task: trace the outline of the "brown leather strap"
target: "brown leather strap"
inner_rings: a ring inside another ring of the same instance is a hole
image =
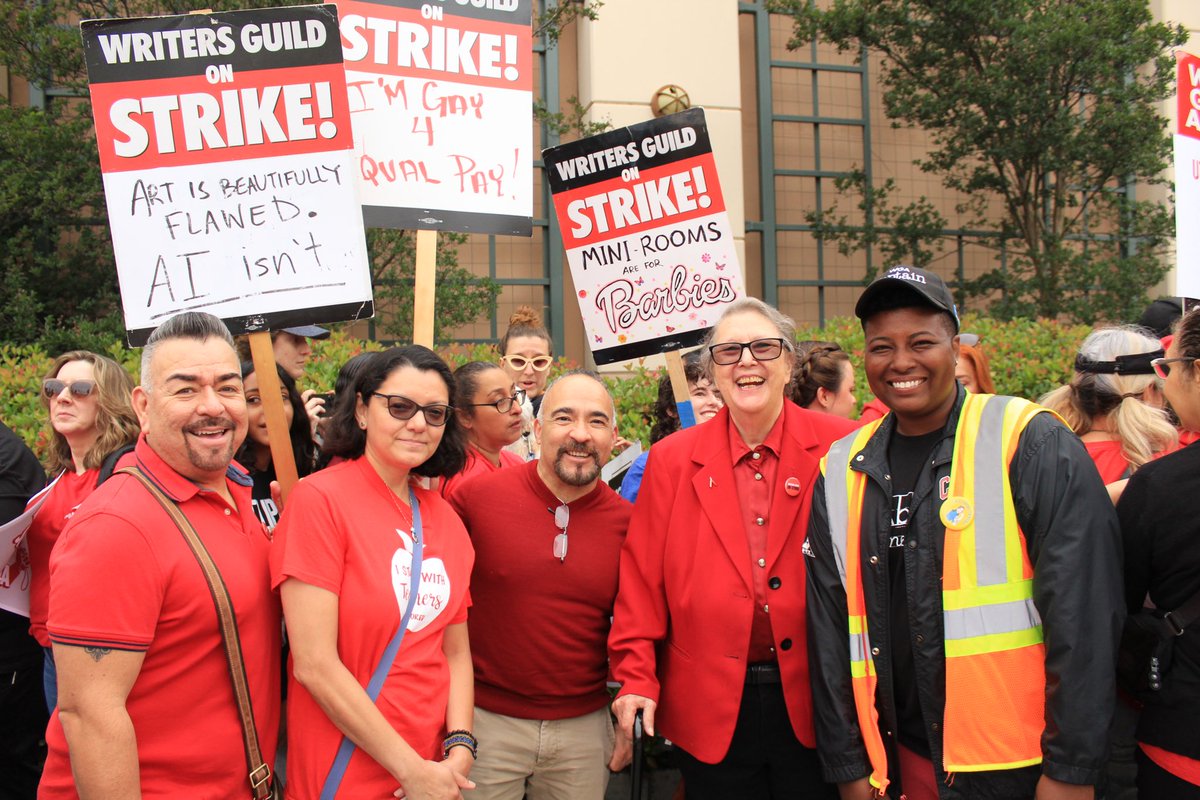
[[[205,546],[189,521],[176,503],[172,500],[137,467],[125,467],[115,471],[131,475],[142,483],[168,514],[180,531],[200,566],[208,584],[215,606],[241,723],[252,794],[254,800],[267,800],[271,794],[272,769],[263,760],[258,740],[235,614],[232,603],[220,573]]]

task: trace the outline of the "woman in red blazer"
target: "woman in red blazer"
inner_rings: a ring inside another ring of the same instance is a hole
[[[647,733],[658,732],[675,742],[689,800],[746,798],[823,798],[836,796],[835,790],[822,782],[814,744],[806,643],[804,542],[812,487],[829,444],[858,427],[854,422],[800,408],[784,400],[794,361],[794,323],[775,309],[751,297],[732,304],[712,330],[701,360],[725,400],[726,408],[708,423],[675,433],[652,448],[622,554],[619,586],[609,644],[613,675],[622,686],[613,709],[628,736],[637,709],[643,709]]]

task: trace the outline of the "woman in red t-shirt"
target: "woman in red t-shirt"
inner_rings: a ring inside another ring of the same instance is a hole
[[[275,532],[271,561],[273,582],[280,590],[291,647],[286,798],[305,799],[319,797],[344,736],[356,745],[338,789],[339,798],[388,798],[400,788],[408,799],[460,798],[473,760],[473,678],[466,623],[473,550],[460,520],[438,493],[422,487],[418,478],[444,477],[460,470],[465,460],[465,438],[453,411],[454,387],[450,370],[436,354],[424,347],[409,345],[372,356],[354,380],[355,403],[339,403],[326,429],[325,450],[346,460],[302,480],[294,489]],[[364,690],[400,624],[411,590],[411,568],[417,537],[424,544],[417,599],[404,639],[375,703]],[[411,501],[419,505],[421,528],[416,528]]]
[[[457,417],[467,436],[468,443],[466,464],[460,472],[441,481],[440,492],[448,499],[452,491],[464,481],[474,475],[489,473],[504,467],[525,463],[519,455],[504,449],[518,440],[522,433],[522,402],[525,393],[518,389],[506,371],[497,364],[486,362],[474,361],[461,365],[454,373],[457,402]]]
[[[52,549],[64,527],[80,504],[96,487],[101,466],[110,455],[136,442],[140,428],[129,398],[134,384],[130,374],[112,359],[87,351],[69,351],[56,358],[42,383],[41,392],[48,409],[49,443],[46,460],[47,472],[59,476],[34,518],[26,535],[30,561],[30,633],[45,650],[44,687],[48,709],[53,710],[57,703],[56,672],[46,625],[50,585],[49,562]]]

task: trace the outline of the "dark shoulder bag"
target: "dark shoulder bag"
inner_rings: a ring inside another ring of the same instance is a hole
[[[1200,617],[1200,593],[1196,593],[1190,600],[1174,611],[1163,611],[1159,609],[1144,609],[1127,617],[1124,626],[1118,655],[1117,680],[1121,688],[1142,703],[1154,703],[1162,697],[1166,677],[1170,668],[1176,639],[1184,634],[1187,628]]]
[[[221,576],[207,549],[177,504],[166,495],[138,467],[123,467],[116,472],[130,475],[139,481],[161,505],[181,532],[202,570],[213,598],[242,729],[252,800],[267,800],[281,796],[270,767],[263,758],[258,739],[245,668],[233,606]]]

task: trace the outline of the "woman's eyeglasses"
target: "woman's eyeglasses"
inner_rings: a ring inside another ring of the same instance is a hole
[[[389,413],[393,418],[403,421],[411,419],[417,412],[421,411],[427,424],[438,428],[445,425],[453,408],[445,404],[437,404],[421,405],[410,399],[401,395],[389,395],[373,391],[372,395],[384,399]]]
[[[1160,358],[1152,359],[1150,363],[1156,375],[1162,379],[1166,379],[1170,373],[1171,369],[1169,365],[1176,362],[1186,362],[1191,363],[1197,361],[1197,358],[1181,357],[1175,358]]]
[[[96,389],[96,381],[79,380],[68,383],[58,379],[46,379],[42,385],[42,392],[45,399],[50,400],[60,395],[64,389],[69,388],[71,395],[76,398],[82,398],[90,396]]]
[[[567,531],[569,520],[569,507],[563,504],[554,509],[554,517],[555,525],[562,531],[555,536],[553,543],[553,556],[560,558],[560,563],[565,561],[565,557],[568,549],[568,540]]]
[[[778,359],[782,354],[784,347],[784,340],[780,338],[763,338],[744,343],[740,342],[732,342],[720,343],[709,346],[709,350],[714,362],[719,365],[732,365],[741,360],[743,351],[749,350],[753,358],[758,361],[768,361]]]
[[[965,345],[975,347],[979,345],[981,341],[981,337],[977,334],[971,333],[959,333],[959,340],[961,345]]]
[[[528,358],[518,355],[506,355],[501,358],[511,368],[516,371],[523,371],[527,366],[532,366],[535,371],[542,372],[548,370],[553,361],[553,357],[548,355],[540,355],[532,358]]]
[[[464,404],[470,407],[479,407],[490,406],[495,408],[498,413],[503,414],[509,413],[515,405],[521,405],[524,401],[525,395],[524,391],[518,390],[513,396],[505,397],[493,402],[485,403],[474,403]]]

